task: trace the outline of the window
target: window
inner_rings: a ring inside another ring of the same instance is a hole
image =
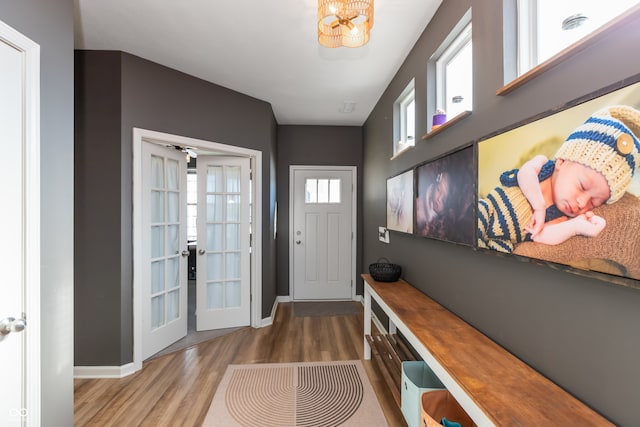
[[[413,78],[394,104],[394,148],[393,152],[394,156],[400,153],[404,150],[415,145],[415,80]]]
[[[531,69],[549,59],[559,52],[593,32],[640,2],[639,0],[618,0],[614,1],[590,0],[515,0],[517,1],[518,77]]]
[[[325,179],[307,178],[305,182],[305,202],[308,204],[328,203],[333,204],[341,203],[341,179]]]
[[[471,111],[473,103],[473,84],[472,37],[472,26],[469,21],[458,34],[454,34],[454,39],[437,50],[443,53],[435,56],[436,74],[436,109],[443,110],[448,120],[465,111]],[[470,21],[470,13],[467,19]]]

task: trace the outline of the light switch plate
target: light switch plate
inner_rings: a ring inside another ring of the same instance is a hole
[[[384,227],[379,227],[379,240],[384,243],[389,243],[389,230]]]

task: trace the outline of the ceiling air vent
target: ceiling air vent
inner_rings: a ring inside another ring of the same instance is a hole
[[[583,25],[588,18],[588,17],[582,14],[578,13],[570,16],[564,19],[562,23],[562,30],[565,31],[569,30],[574,29]]]

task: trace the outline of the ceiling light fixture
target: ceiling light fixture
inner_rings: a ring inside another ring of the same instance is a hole
[[[364,45],[369,41],[370,35],[370,31],[373,26],[373,6],[374,0],[318,0],[318,40],[321,45],[325,47],[332,48],[343,46],[348,47],[359,47]]]

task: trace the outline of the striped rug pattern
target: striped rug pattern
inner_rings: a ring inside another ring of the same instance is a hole
[[[348,361],[346,362],[330,362],[275,364],[230,365],[227,370],[219,386],[203,426],[221,426],[282,427],[289,426],[312,427],[357,426],[388,426],[360,361]]]

